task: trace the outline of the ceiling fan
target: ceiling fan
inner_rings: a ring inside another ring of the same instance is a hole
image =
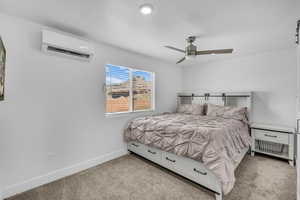
[[[185,49],[185,50],[180,49],[170,46],[164,46],[167,48],[180,52],[185,54],[185,57],[184,57],[177,62],[176,64],[178,64],[184,61],[185,59],[194,58],[198,55],[205,55],[212,54],[210,55],[219,54],[229,54],[233,52],[233,49],[223,49],[209,50],[197,51],[197,46],[193,44],[195,41],[197,37],[195,36],[191,36],[186,39],[187,43],[188,43],[186,48]]]

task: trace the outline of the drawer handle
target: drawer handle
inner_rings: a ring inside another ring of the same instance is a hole
[[[156,154],[156,152],[149,150],[147,151],[152,154]]]
[[[264,134],[267,138],[268,137],[276,138],[278,137],[274,135]]]
[[[207,172],[201,172],[201,171],[196,169],[195,167],[193,170],[193,171],[198,173],[202,175],[207,175]]]
[[[140,146],[134,143],[132,143],[133,146],[138,147]]]
[[[167,160],[174,163],[177,161],[175,160],[173,160],[167,157],[166,156],[166,160]]]

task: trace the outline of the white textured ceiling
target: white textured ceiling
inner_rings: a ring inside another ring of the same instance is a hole
[[[69,0],[0,0],[0,12],[21,17],[98,41],[108,43],[126,49],[169,61],[174,63],[184,55],[164,48],[164,44],[184,48],[185,44],[185,38],[190,35],[199,35],[200,37],[196,42],[199,50],[219,48],[234,48],[235,52],[231,55],[218,55],[198,56],[196,60],[189,60],[180,65],[196,65],[200,63],[222,59],[228,59],[239,56],[277,49],[293,47],[296,21],[300,14],[299,0],[183,0]],[[142,16],[137,9],[142,3],[152,3],[155,10],[151,16]]]

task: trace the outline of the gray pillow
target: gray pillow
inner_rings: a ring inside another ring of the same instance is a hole
[[[233,119],[244,121],[244,122],[248,123],[248,120],[247,107],[241,107],[223,106],[211,104],[208,104],[207,107],[207,115],[210,116],[214,116]]]
[[[204,115],[204,105],[202,104],[180,104],[182,105],[178,105],[177,109],[177,113],[193,114],[196,115]]]

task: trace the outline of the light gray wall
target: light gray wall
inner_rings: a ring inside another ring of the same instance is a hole
[[[0,33],[7,48],[6,81],[6,98],[4,102],[0,102],[0,171],[2,188],[6,188],[30,179],[39,176],[95,158],[111,153],[124,150],[125,145],[123,141],[122,130],[126,123],[133,115],[111,118],[105,118],[104,94],[101,89],[105,79],[105,64],[109,63],[132,67],[156,72],[156,111],[160,112],[174,110],[176,103],[176,92],[181,88],[181,68],[144,56],[128,52],[108,45],[92,43],[96,49],[95,59],[90,63],[44,54],[40,51],[42,26],[27,21],[0,14]]]
[[[287,50],[268,52],[233,59],[210,63],[192,67],[185,67],[183,70],[183,89],[190,90],[229,91],[254,91],[253,120],[255,122],[277,124],[292,126],[295,124],[296,85],[296,53],[295,49],[287,49]]]

